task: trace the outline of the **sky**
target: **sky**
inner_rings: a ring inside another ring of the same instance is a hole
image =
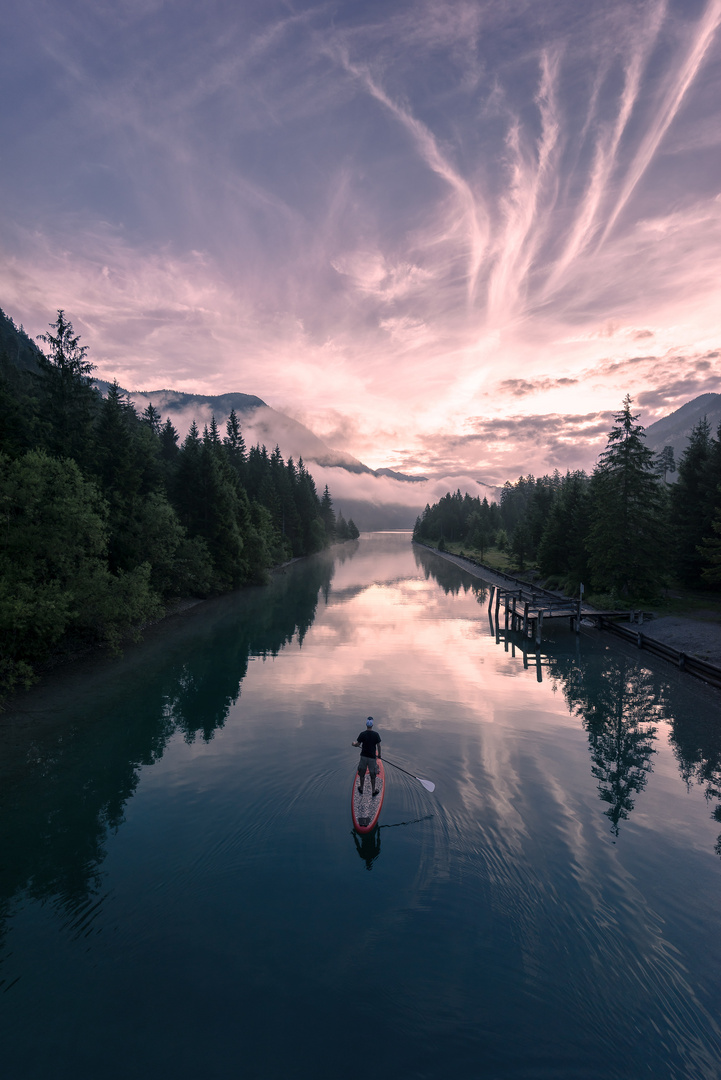
[[[98,375],[130,389],[254,394],[368,465],[439,477],[469,477],[494,485],[524,474],[591,467],[627,392],[646,426],[701,393],[721,391],[721,0],[406,0],[323,3],[223,0],[5,0],[0,48],[0,306],[32,335],[42,333],[62,307],[88,347]]]

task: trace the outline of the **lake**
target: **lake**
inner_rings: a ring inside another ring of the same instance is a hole
[[[402,534],[371,534],[285,568],[270,584],[208,601],[153,628],[119,660],[76,663],[23,697],[0,720],[0,1051],[4,1078],[353,1078],[716,1078],[721,1076],[721,710],[721,694],[603,633],[546,625],[540,650],[524,653],[520,636],[493,633],[485,585]],[[372,714],[388,759],[437,785],[434,794],[390,766],[379,831],[362,839],[351,830],[350,798],[357,753],[351,744]]]

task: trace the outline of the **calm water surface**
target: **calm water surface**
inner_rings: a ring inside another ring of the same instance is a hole
[[[399,534],[375,534],[288,568],[269,585],[207,603],[155,630],[120,662],[86,665],[23,698],[22,709],[0,721],[0,1070],[6,1078],[354,1078],[715,1078],[721,1076],[721,845],[721,719],[719,694],[607,636],[554,629],[536,654],[492,633],[483,584]],[[351,832],[350,791],[357,753],[351,745],[369,713],[375,716],[388,758],[437,784],[435,794],[390,767],[380,831],[363,841]]]

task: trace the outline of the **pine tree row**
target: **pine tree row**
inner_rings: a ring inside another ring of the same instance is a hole
[[[194,421],[182,444],[169,418],[165,424],[151,403],[141,417],[115,383],[104,400],[92,384],[92,366],[63,311],[43,339],[46,354],[38,351],[3,315],[0,354],[0,695],[33,678],[33,667],[52,650],[95,641],[116,645],[129,630],[161,614],[165,602],[178,596],[206,596],[265,579],[267,569],[290,559],[318,551],[335,538],[335,518],[328,488],[320,500],[312,477],[301,461],[283,460],[278,446],[270,455],[263,445],[246,450],[238,417],[232,412],[222,438],[214,418],[201,436]],[[24,350],[27,363],[17,363]]]
[[[694,428],[678,466],[677,482],[668,483],[667,474],[676,470],[671,446],[657,456],[644,444],[645,434],[627,396],[608,436],[608,443],[590,477],[583,471],[536,478],[532,475],[504,484],[498,504],[456,493],[448,494],[416,520],[414,538],[436,540],[440,547],[453,540],[482,554],[491,546],[507,551],[519,570],[534,562],[543,577],[574,591],[582,581],[596,592],[641,599],[653,596],[661,586],[674,581],[691,589],[721,585],[721,427],[714,439],[705,418]]]

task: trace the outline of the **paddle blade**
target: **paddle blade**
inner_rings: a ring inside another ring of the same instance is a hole
[[[424,787],[427,791],[432,792],[435,790],[435,783],[417,777],[416,778]]]

